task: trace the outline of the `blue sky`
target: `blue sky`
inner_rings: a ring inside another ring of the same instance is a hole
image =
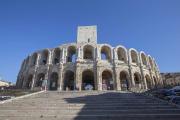
[[[15,82],[22,60],[29,54],[37,50],[45,48],[52,48],[62,44],[76,41],[76,31],[78,25],[97,25],[98,31],[98,43],[108,43],[114,46],[121,44],[129,48],[133,47],[139,51],[142,50],[151,55],[155,58],[160,68],[161,72],[180,72],[180,4],[180,0],[0,0],[0,45],[1,43],[0,52],[0,76],[12,82]]]

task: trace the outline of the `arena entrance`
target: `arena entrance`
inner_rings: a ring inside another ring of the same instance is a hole
[[[29,89],[31,88],[32,84],[33,75],[29,75],[26,85],[26,88]]]
[[[64,78],[64,85],[63,89],[66,90],[74,90],[75,88],[74,74],[75,73],[69,70],[67,71],[66,72]]]
[[[57,90],[58,86],[58,74],[56,73],[52,73],[52,74],[50,78],[49,90]]]
[[[120,72],[120,78],[121,90],[124,91],[129,90],[129,86],[128,73],[125,72],[125,71],[121,71],[123,72]]]
[[[142,87],[141,75],[140,74],[136,72],[135,74],[134,72],[134,77],[135,87],[141,89]]]
[[[113,81],[111,72],[106,70],[107,71],[103,71],[102,76],[102,90],[114,90],[114,82]]]
[[[94,73],[92,71],[88,70],[87,70],[83,72],[82,75],[82,90],[95,90],[95,86],[94,77]]]

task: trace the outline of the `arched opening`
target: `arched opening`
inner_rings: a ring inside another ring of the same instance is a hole
[[[32,84],[33,75],[29,75],[26,83],[26,88],[29,89],[31,88]]]
[[[95,84],[94,77],[94,73],[92,71],[88,70],[87,70],[83,72],[82,75],[82,90],[95,90]]]
[[[74,90],[75,88],[75,83],[74,76],[74,72],[73,72],[69,70],[67,71],[66,71],[64,79],[64,90]]]
[[[41,55],[41,60],[40,65],[46,65],[48,61],[49,54],[48,50],[44,50]]]
[[[94,48],[92,46],[88,45],[86,45],[83,49],[84,56],[83,57],[84,59],[93,60],[95,58],[93,56],[94,52]]]
[[[140,74],[136,72],[135,74],[134,72],[134,77],[135,87],[139,88],[143,87],[142,86],[141,82],[142,84],[141,79],[141,75]]]
[[[124,71],[120,72],[120,79],[121,89],[122,91],[129,90],[130,83],[129,82],[129,78],[128,80],[129,76],[128,78],[128,73]]]
[[[139,61],[138,63],[138,55],[136,51],[135,50],[131,50],[130,54],[131,52],[131,62],[137,65],[138,65]]]
[[[67,61],[68,62],[74,62],[72,63],[76,62],[76,47],[75,46],[71,46],[69,47],[68,48]]]
[[[101,49],[101,58],[102,60],[106,60],[110,62],[111,60],[111,49],[107,46],[103,46]]]
[[[156,77],[154,75],[153,77],[155,85],[156,88],[158,84]]]
[[[32,57],[31,66],[35,66],[37,61],[37,53],[34,53]]]
[[[147,88],[150,89],[152,88],[151,84],[152,85],[151,83],[151,79],[149,75],[147,75],[145,76],[146,80]]]
[[[113,81],[111,72],[107,70],[106,70],[102,72],[102,89],[105,90],[114,90],[114,81]]]
[[[141,53],[141,56],[142,64],[146,66],[147,64],[146,55],[143,53]]]
[[[60,58],[61,54],[60,56],[61,52],[59,48],[57,48],[54,50],[53,59],[53,64],[55,64],[55,65],[60,63]]]
[[[45,74],[41,73],[39,74],[38,74],[36,82],[36,87],[41,87],[42,85],[43,80],[45,80]]]
[[[117,51],[118,59],[119,60],[124,62],[127,63],[127,61],[126,50],[124,48],[120,47],[119,47]]]
[[[49,89],[52,90],[57,90],[58,86],[58,74],[54,72],[53,72],[50,77],[50,84]]]

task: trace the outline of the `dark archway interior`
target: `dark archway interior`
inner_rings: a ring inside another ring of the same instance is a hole
[[[101,49],[101,58],[102,60],[106,60],[110,62],[111,60],[111,49],[109,47],[105,46],[104,45]]]
[[[95,90],[95,86],[94,77],[94,73],[92,71],[88,70],[86,72],[85,70],[82,74],[82,90],[85,90],[85,88],[88,84],[89,85],[93,86],[93,90]]]
[[[49,53],[47,50],[44,50],[41,57],[41,65],[46,65],[48,61]]]
[[[92,59],[94,59],[93,56],[93,47],[88,45],[89,46],[85,46],[84,49],[84,57],[83,55],[84,59],[94,60]]]
[[[50,78],[50,84],[49,89],[52,90],[57,90],[58,86],[58,74],[56,73],[52,73],[51,77]]]
[[[66,71],[64,79],[64,90],[74,90],[75,88],[75,86],[74,83],[75,85],[74,80],[74,72],[70,71]]]
[[[134,76],[134,80],[135,84],[141,84],[140,75],[137,73],[135,73]]]
[[[138,65],[138,57],[137,53],[133,50],[132,49],[131,54],[132,63],[134,63]]]
[[[56,48],[54,52],[54,58],[53,62],[54,64],[58,64],[60,61],[60,49],[58,48]]]
[[[128,76],[126,72],[122,71],[120,74],[120,80],[121,86],[121,90],[129,90],[129,83]]]
[[[30,89],[32,85],[32,81],[33,77],[31,74],[28,78],[26,85],[26,88],[29,89]]]
[[[73,64],[76,60],[76,48],[74,46],[70,46],[68,49],[68,51],[67,62],[73,62]]]
[[[118,48],[117,52],[118,56],[118,60],[124,61],[126,63],[127,62],[126,57],[126,51],[122,48]]]
[[[40,73],[37,78],[36,87],[41,87],[42,85],[43,80],[45,79],[45,75],[42,73]]]
[[[113,90],[114,88],[114,82],[113,81],[111,72],[108,71],[104,71],[102,74],[102,89],[105,90]]]

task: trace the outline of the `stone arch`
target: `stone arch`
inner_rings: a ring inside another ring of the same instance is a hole
[[[122,61],[126,63],[127,63],[128,59],[127,58],[127,52],[126,48],[122,46],[118,46],[117,50],[117,54],[118,60]]]
[[[151,69],[153,69],[154,66],[153,65],[152,57],[149,55],[148,56],[149,64]]]
[[[31,66],[35,66],[37,64],[37,60],[38,54],[36,53],[34,53],[31,58]]]
[[[135,49],[132,48],[129,50],[130,52],[131,63],[133,63],[137,65],[139,64],[138,53]]]
[[[74,46],[69,46],[67,52],[67,62],[75,62],[76,60],[76,47]]]
[[[41,54],[40,66],[41,65],[46,65],[48,63],[49,55],[49,51],[47,50],[43,50]]]
[[[49,90],[57,90],[58,88],[58,73],[54,72],[53,72],[50,77]]]
[[[147,87],[149,89],[153,88],[152,87],[152,82],[150,76],[148,74],[146,75],[145,76]]]
[[[74,90],[75,88],[75,82],[74,78],[75,80],[75,75],[73,71],[69,70],[67,70],[64,75],[64,84],[63,89],[66,90]]]
[[[127,71],[121,71],[119,77],[121,89],[122,91],[127,90],[129,90],[130,86],[129,75]]]
[[[94,47],[90,45],[85,45],[83,48],[83,59],[87,59],[92,60],[94,59]]]
[[[135,71],[134,76],[135,87],[140,88],[142,88],[142,78],[140,74],[141,73],[136,72]]]
[[[109,70],[104,70],[102,73],[102,89],[105,90],[114,90],[114,86],[113,75],[111,71]]]
[[[158,82],[155,76],[153,76],[154,84],[155,82],[155,87],[157,87],[158,83]]]
[[[60,48],[55,48],[53,52],[53,64],[59,64],[60,62],[61,55],[61,51]]]
[[[94,74],[92,70],[84,70],[82,73],[82,90],[88,89],[89,86],[89,88],[92,87],[94,91],[95,89],[95,83]],[[87,87],[87,88],[86,89],[86,87]]]
[[[37,87],[41,87],[42,85],[43,80],[45,80],[45,74],[43,73],[39,73],[37,76],[36,85],[35,86]]]
[[[33,75],[31,73],[28,77],[26,84],[26,88],[29,89],[31,88],[33,79]]]
[[[141,61],[144,66],[147,66],[147,62],[146,55],[144,52],[140,52]]]
[[[110,47],[106,45],[105,45],[101,47],[101,60],[106,60],[110,62],[112,59],[111,51],[111,47]]]

